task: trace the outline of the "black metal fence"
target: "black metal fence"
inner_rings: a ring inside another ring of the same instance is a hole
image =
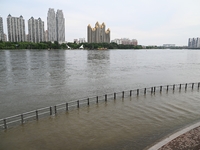
[[[82,106],[88,106],[93,103],[97,104],[102,101],[115,100],[121,98],[130,97],[135,95],[136,96],[150,94],[155,94],[156,92],[160,92],[160,93],[165,91],[168,92],[169,90],[174,92],[178,90],[178,91],[191,89],[192,90],[195,88],[199,90],[200,86],[200,82],[196,83],[192,83],[178,84],[159,86],[155,86],[147,88],[137,89],[126,91],[112,93],[99,96],[91,97],[74,101],[69,102],[60,104],[53,106],[43,108],[28,112],[20,114],[5,118],[1,119],[0,120],[0,127],[3,129],[7,129],[12,126],[26,123],[28,121],[34,120],[38,120],[40,116],[49,116],[57,114],[59,112],[64,111],[68,111],[72,109],[81,107]]]

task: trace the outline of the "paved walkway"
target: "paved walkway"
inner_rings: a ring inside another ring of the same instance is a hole
[[[153,146],[154,147],[149,148],[149,150],[200,150],[200,122],[199,122],[180,131],[170,136]]]

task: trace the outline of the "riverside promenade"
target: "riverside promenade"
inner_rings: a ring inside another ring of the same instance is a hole
[[[199,122],[195,124],[194,124],[179,131],[167,137],[163,140],[159,142],[147,150],[200,150],[200,122]]]

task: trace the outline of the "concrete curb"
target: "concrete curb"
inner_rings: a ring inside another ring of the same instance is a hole
[[[147,149],[150,150],[156,150],[160,148],[174,139],[187,132],[195,128],[200,126],[200,122],[199,122],[195,124],[194,124],[179,131],[171,135],[163,140],[159,142],[153,146]]]

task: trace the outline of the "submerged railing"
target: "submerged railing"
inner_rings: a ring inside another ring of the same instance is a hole
[[[28,112],[20,114],[5,118],[1,119],[0,120],[0,127],[4,129],[8,129],[8,127],[13,126],[19,124],[23,124],[28,121],[34,120],[38,120],[40,115],[41,116],[51,116],[56,114],[60,111],[68,111],[71,109],[78,108],[82,106],[88,106],[92,103],[96,103],[97,104],[101,101],[107,101],[110,99],[116,100],[118,98],[122,98],[134,96],[145,95],[149,93],[151,94],[155,94],[155,92],[160,92],[160,93],[164,91],[168,92],[169,90],[176,91],[176,90],[180,91],[183,89],[186,91],[189,87],[192,91],[196,87],[199,91],[200,86],[200,82],[197,83],[192,83],[178,84],[159,86],[155,86],[147,88],[138,89],[126,91],[111,93],[112,94],[107,94],[100,96],[91,97],[74,101],[69,102],[60,104],[53,106],[43,108]]]

